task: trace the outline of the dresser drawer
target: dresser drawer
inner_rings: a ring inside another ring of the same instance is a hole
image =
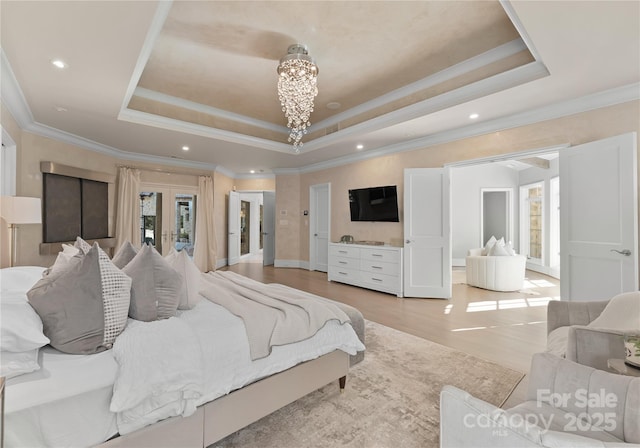
[[[361,273],[359,270],[355,269],[344,268],[335,266],[328,266],[328,274],[329,280],[341,281],[348,283],[356,283],[360,281],[361,277]]]
[[[400,290],[400,280],[398,276],[393,276],[389,275],[372,273],[368,272],[361,272],[361,280],[364,284],[371,285],[372,289],[380,288],[394,290]]]
[[[346,244],[334,244],[329,246],[329,255],[331,256],[351,258],[360,258],[360,248],[351,246]]]
[[[400,260],[400,251],[396,250],[388,250],[372,248],[368,248],[364,249],[361,249],[361,259],[366,260],[379,261],[393,263],[398,263]]]
[[[349,258],[341,256],[337,256],[333,257],[329,257],[329,261],[331,265],[340,268],[348,268],[357,270],[360,269],[360,263],[361,265],[360,259],[356,258]]]
[[[377,274],[384,274],[388,275],[397,276],[399,273],[400,268],[399,263],[394,263],[386,262],[375,260],[366,260],[362,259],[360,263],[360,269],[363,271],[372,273]]]

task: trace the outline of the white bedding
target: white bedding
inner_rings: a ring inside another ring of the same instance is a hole
[[[66,446],[91,446],[106,440],[118,432],[125,433],[168,416],[185,413],[184,403],[165,406],[150,416],[144,414],[149,408],[149,388],[142,387],[150,369],[156,369],[168,360],[178,361],[172,366],[162,368],[180,370],[186,360],[184,352],[171,355],[165,343],[159,349],[165,357],[152,356],[136,370],[128,371],[118,377],[118,366],[112,350],[93,355],[65,355],[47,346],[40,351],[40,370],[11,379],[7,382],[5,410],[5,443],[7,447]],[[202,299],[192,310],[178,311],[177,320],[186,323],[195,342],[189,343],[185,331],[181,345],[193,344],[192,348],[199,346],[203,371],[201,390],[189,397],[195,405],[203,404],[264,377],[287,369],[301,362],[316,358],[337,349],[353,354],[365,349],[351,326],[329,321],[313,338],[290,345],[274,347],[271,356],[255,361],[250,360],[249,347],[243,321],[218,305]],[[134,322],[121,336],[132,335],[153,323]],[[109,406],[115,404],[120,413],[109,412]],[[159,324],[166,329],[173,324]],[[177,324],[178,332],[186,326]],[[171,340],[174,335],[167,333],[166,338]],[[193,380],[187,374],[187,382]]]

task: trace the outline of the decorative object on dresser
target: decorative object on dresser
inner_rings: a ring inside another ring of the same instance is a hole
[[[392,294],[403,297],[403,265],[402,248],[384,245],[368,244],[372,242],[363,242],[357,241],[352,244],[334,243],[329,244],[328,281],[336,281]]]

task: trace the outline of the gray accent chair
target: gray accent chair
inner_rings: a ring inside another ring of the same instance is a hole
[[[625,358],[624,341],[624,331],[606,330],[586,326],[600,315],[609,301],[605,301],[579,302],[549,301],[547,312],[547,337],[553,332],[566,330],[566,349],[564,354],[566,359],[574,362],[601,370],[608,371],[607,360],[611,358]]]
[[[440,448],[479,447],[504,448],[527,447],[601,447],[640,446],[640,408],[640,378],[609,373],[560,358],[548,353],[540,353],[533,356],[526,401],[510,409],[501,409],[474,397],[466,392],[452,386],[444,386],[440,396]]]

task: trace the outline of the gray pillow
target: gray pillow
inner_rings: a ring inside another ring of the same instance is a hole
[[[172,268],[154,248],[148,245],[144,245],[133,259],[123,268],[123,272],[130,276],[132,280],[131,298],[129,310],[129,316],[134,319],[147,322],[171,317],[175,315],[180,299],[180,294],[182,290],[182,278],[178,272]]]
[[[43,278],[27,292],[28,301],[43,321],[43,332],[50,340],[53,347],[65,353],[78,354],[90,354],[109,349],[126,324],[132,280],[113,265],[104,251],[100,249],[96,243],[85,255],[77,255],[71,259],[66,269]]]
[[[114,256],[112,260],[113,264],[120,269],[124,268],[130,261],[134,258],[138,251],[129,241],[127,241],[121,245],[117,252]]]

